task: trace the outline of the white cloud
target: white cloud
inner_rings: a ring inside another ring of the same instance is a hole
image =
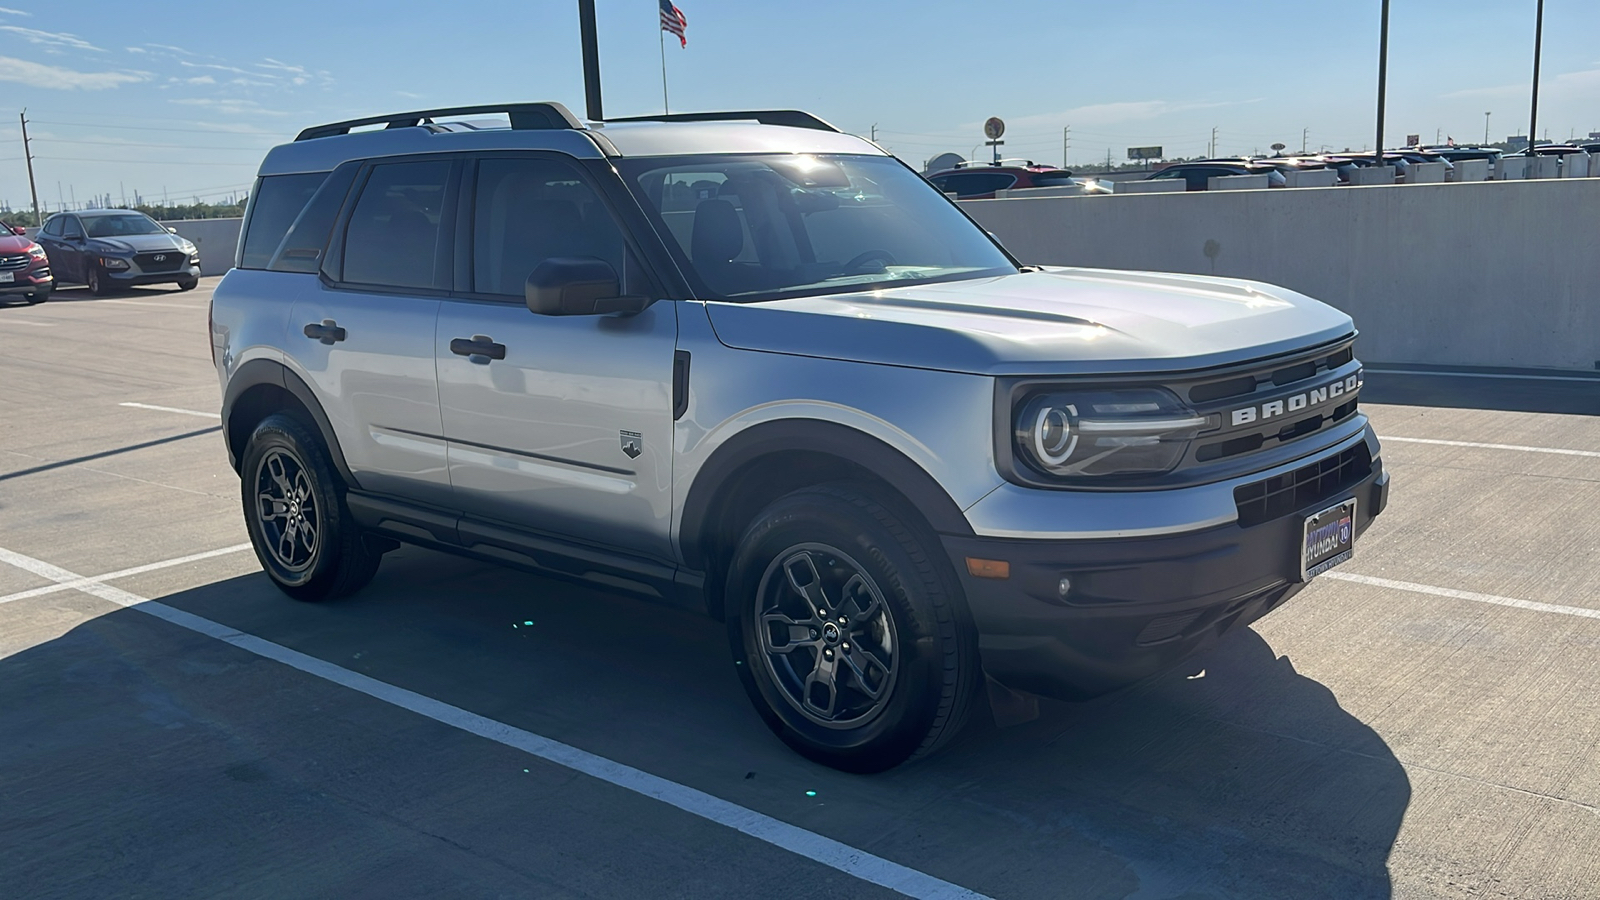
[[[239,75],[253,75],[258,74],[247,70],[230,66],[207,63],[196,63],[183,60],[179,60],[179,64],[184,67],[209,69],[219,71],[223,71]]]
[[[31,17],[32,13],[25,11],[4,7],[0,7],[0,14],[20,16],[23,17]]]
[[[50,32],[9,25],[0,26],[0,31],[13,33],[32,43],[55,49],[64,49],[101,51],[101,49],[71,34]]]
[[[107,72],[89,73],[8,57],[0,56],[0,80],[20,83],[34,87],[70,90],[101,90],[149,80],[149,74],[141,72]]]
[[[1596,68],[1559,74],[1552,78],[1543,78],[1541,86],[1541,99],[1553,94],[1588,92],[1600,90],[1600,63],[1596,63]],[[1477,98],[1490,99],[1503,97],[1518,98],[1527,98],[1531,90],[1531,82],[1522,82],[1514,84],[1464,89],[1442,94],[1440,99],[1466,99]]]
[[[181,98],[168,101],[177,104],[193,106],[209,109],[223,114],[244,115],[287,115],[281,111],[268,109],[253,101],[242,99],[218,98]]]
[[[264,58],[263,62],[254,64],[261,68],[274,69],[297,75],[304,76],[309,74],[308,70],[301,66],[290,65],[270,58]]]
[[[186,56],[194,56],[195,54],[183,48],[171,45],[148,43],[144,47],[155,49]]]
[[[148,51],[139,47],[126,47],[125,51],[130,53],[139,54],[147,54]]]

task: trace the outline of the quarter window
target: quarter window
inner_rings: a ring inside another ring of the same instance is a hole
[[[375,165],[351,216],[345,238],[343,280],[352,283],[425,290],[436,287],[444,200],[452,166],[448,161],[424,161]]]
[[[274,253],[292,224],[326,177],[326,173],[313,173],[262,177],[258,182],[250,203],[239,267],[247,269],[263,269],[267,267]]]
[[[623,291],[628,293],[625,238],[606,207],[573,165],[551,159],[483,159],[478,165],[474,209],[474,293],[523,297],[528,277],[541,262],[553,257],[591,257],[605,261],[625,280]]]

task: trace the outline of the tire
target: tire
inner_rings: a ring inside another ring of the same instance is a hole
[[[93,296],[105,296],[110,293],[109,289],[104,283],[102,275],[98,268],[91,266],[86,277],[86,285]]]
[[[180,292],[193,291],[198,285],[200,281],[196,278],[189,278],[177,282],[177,287]]]
[[[309,602],[329,600],[352,594],[366,585],[377,572],[385,542],[366,536],[357,528],[345,502],[344,493],[320,438],[300,420],[284,414],[273,414],[258,424],[246,445],[241,466],[241,496],[247,527],[257,558],[276,586],[290,597]]]
[[[46,288],[24,296],[26,305],[37,305],[46,302],[50,297],[52,292],[52,288]]]
[[[755,518],[740,540],[729,569],[726,598],[728,632],[739,676],[759,714],[779,738],[803,756],[833,768],[856,773],[877,773],[941,748],[961,730],[979,696],[980,678],[976,633],[959,587],[932,532],[912,514],[901,514],[863,490],[843,484],[801,489],[774,502]],[[820,586],[825,615],[817,615],[815,587]]]

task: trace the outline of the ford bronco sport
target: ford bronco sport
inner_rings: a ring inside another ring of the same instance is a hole
[[[583,123],[555,102],[402,113],[311,128],[266,156],[246,214],[236,266],[213,291],[211,333],[229,454],[240,476],[248,530],[265,573],[291,598],[322,601],[360,589],[400,541],[590,581],[698,608],[726,621],[735,670],[767,725],[800,754],[844,770],[879,771],[944,745],[983,698],[1094,697],[1161,671],[1280,606],[1322,570],[1344,560],[1388,497],[1378,441],[1356,402],[1363,377],[1348,316],[1289,290],[1234,279],[1022,265],[916,173],[874,145],[793,110],[696,114]]]

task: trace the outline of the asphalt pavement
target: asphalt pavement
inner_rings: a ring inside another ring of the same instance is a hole
[[[644,600],[408,547],[389,555],[373,585],[348,600],[320,605],[291,602],[269,585],[245,544],[238,489],[219,435],[219,390],[205,338],[209,278],[193,293],[148,289],[104,299],[65,289],[43,306],[0,305],[0,897],[796,897],[955,896],[1097,898],[1592,898],[1600,895],[1600,453],[1600,380],[1372,365],[1363,397],[1395,481],[1390,507],[1343,565],[1260,622],[1171,674],[1089,704],[1045,703],[1039,720],[1003,730],[982,722],[944,754],[879,776],[848,776],[801,760],[767,732],[741,691],[718,623]]]

